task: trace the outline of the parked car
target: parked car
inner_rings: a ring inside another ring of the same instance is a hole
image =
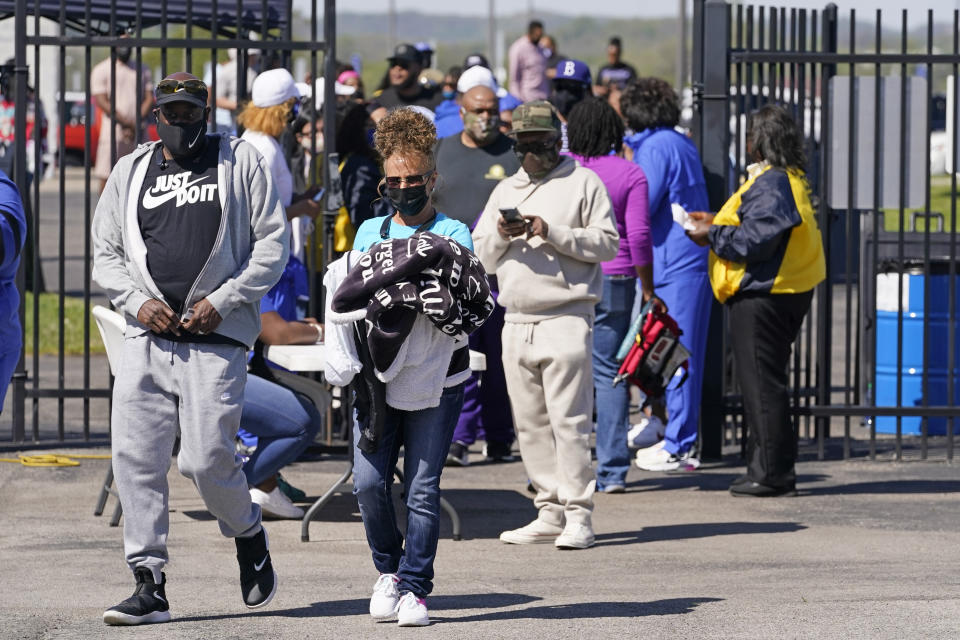
[[[86,96],[85,92],[68,91],[64,93],[64,100],[60,101],[58,94],[57,101],[61,108],[61,116],[59,121],[63,123],[64,133],[64,148],[68,164],[83,165],[87,123],[86,116],[87,112],[85,102]],[[92,122],[90,126],[90,138],[91,142],[90,155],[91,167],[95,162],[103,113],[91,96],[90,105],[90,112],[92,116]],[[151,115],[148,119],[146,127],[146,139],[151,140],[159,140],[156,129],[156,123]]]

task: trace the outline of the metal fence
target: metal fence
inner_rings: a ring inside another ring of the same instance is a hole
[[[953,459],[958,394],[957,289],[957,144],[960,17],[957,11],[910,16],[906,9],[893,15],[827,6],[822,10],[726,4],[721,0],[696,0],[694,18],[694,136],[703,158],[712,207],[716,210],[746,175],[744,137],[749,112],[770,101],[788,107],[805,134],[809,164],[807,171],[827,257],[828,277],[816,290],[813,307],[795,344],[791,368],[794,426],[818,457],[920,458]],[[710,458],[741,437],[743,415],[735,376],[723,338],[728,328],[719,304],[713,314],[701,427],[703,453]],[[944,163],[947,173],[934,176],[932,164]]]
[[[157,80],[174,71],[186,70],[203,77],[203,62],[208,59],[211,95],[216,93],[218,52],[236,49],[238,97],[247,97],[247,51],[260,50],[267,64],[289,67],[294,56],[305,57],[314,81],[314,95],[322,89],[327,104],[333,104],[335,73],[335,0],[310,3],[309,15],[294,14],[293,1],[241,0],[161,0],[149,3],[125,0],[41,1],[0,1],[0,21],[13,20],[14,62],[3,69],[16,105],[12,168],[28,214],[28,245],[19,276],[19,290],[33,293],[32,305],[21,304],[21,322],[31,317],[33,352],[19,362],[11,386],[9,436],[0,435],[0,443],[84,441],[108,439],[110,381],[105,360],[91,357],[91,304],[107,302],[91,285],[91,244],[89,232],[96,193],[90,166],[97,141],[91,134],[97,110],[89,83],[94,60],[107,54],[110,65],[110,112],[116,109],[118,48],[131,48],[136,75],[136,105],[143,103],[145,59],[157,59]],[[67,80],[70,75],[79,80],[82,104],[72,108],[83,125],[82,187],[71,187],[72,201],[67,201],[66,119],[70,111]],[[58,355],[40,356],[40,333],[54,328],[41,326],[41,294],[44,290],[42,261],[56,262],[56,297]],[[45,155],[39,95],[31,93],[30,82],[37,90],[52,74],[56,74],[56,153]],[[64,308],[68,297],[82,300],[82,357],[65,355],[66,318]],[[56,162],[59,196],[41,197],[40,180],[46,161]],[[332,136],[328,136],[323,165],[329,187],[329,165],[337,166]],[[148,117],[137,108],[135,134],[139,143],[145,141]],[[41,256],[39,246],[56,234],[56,255]],[[335,130],[335,109],[324,110],[325,130]],[[68,291],[65,281],[77,272],[82,283],[76,291]],[[110,159],[116,160],[116,127],[110,126]],[[91,430],[91,402],[104,403],[98,407],[98,427]],[[31,138],[26,137],[29,117],[36,123]],[[329,199],[326,208],[335,211],[340,205]],[[68,261],[67,246],[78,254]],[[214,117],[210,130],[217,131]],[[322,88],[315,83],[323,76]]]

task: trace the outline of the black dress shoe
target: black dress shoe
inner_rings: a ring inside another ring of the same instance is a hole
[[[761,484],[751,480],[738,484],[732,484],[729,490],[732,495],[738,497],[776,497],[797,496],[795,485],[790,485],[782,487],[773,487]]]
[[[735,486],[741,485],[750,482],[749,476],[745,474],[739,476],[732,481],[730,485],[731,488]]]

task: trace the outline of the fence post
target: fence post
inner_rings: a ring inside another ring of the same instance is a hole
[[[826,277],[817,290],[817,406],[824,407],[831,405],[832,327],[832,294],[833,278],[829,266],[826,270]],[[836,73],[836,64],[822,64],[821,88],[820,186],[818,218],[826,257],[826,264],[830,265],[831,227],[831,210],[826,202],[830,187],[829,147],[831,136],[829,125],[829,81]],[[824,53],[836,53],[838,48],[838,27],[837,6],[831,2],[824,8],[822,16],[822,44]],[[830,417],[820,415],[815,420],[816,435],[818,442],[818,459],[825,459],[825,440],[830,434]]]
[[[26,19],[27,13],[26,0],[16,0],[14,19],[15,41],[15,67],[14,71],[15,95],[15,114],[13,178],[21,194],[21,199],[29,196],[26,167],[26,124],[28,72],[26,54]],[[26,399],[25,340],[12,378],[13,396],[13,409],[12,442],[17,443],[23,442],[25,438],[25,403]],[[22,254],[17,276],[17,286],[21,299],[20,311],[21,337],[25,336],[25,306],[22,302],[26,285],[26,261]],[[28,231],[28,240],[33,235]]]
[[[729,128],[729,51],[731,44],[731,15],[729,5],[723,0],[696,0],[694,7],[694,92],[695,102],[694,135],[702,160],[711,210],[718,211],[728,196],[730,163],[729,156],[730,139]],[[723,307],[713,300],[705,355],[700,414],[700,455],[702,459],[714,460],[722,458],[723,427],[725,418],[723,404]]]

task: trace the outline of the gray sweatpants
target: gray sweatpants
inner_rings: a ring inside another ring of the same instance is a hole
[[[235,439],[240,421],[246,374],[246,351],[236,346],[171,342],[151,334],[125,339],[121,366],[113,389],[112,430],[112,462],[124,518],[123,536],[126,559],[132,570],[139,566],[150,567],[156,576],[168,559],[166,543],[169,528],[167,475],[173,445],[179,428],[181,439],[178,466],[181,473],[193,481],[211,514],[217,518],[224,537],[248,537],[260,531],[260,506],[251,502],[247,482],[235,453]]]

